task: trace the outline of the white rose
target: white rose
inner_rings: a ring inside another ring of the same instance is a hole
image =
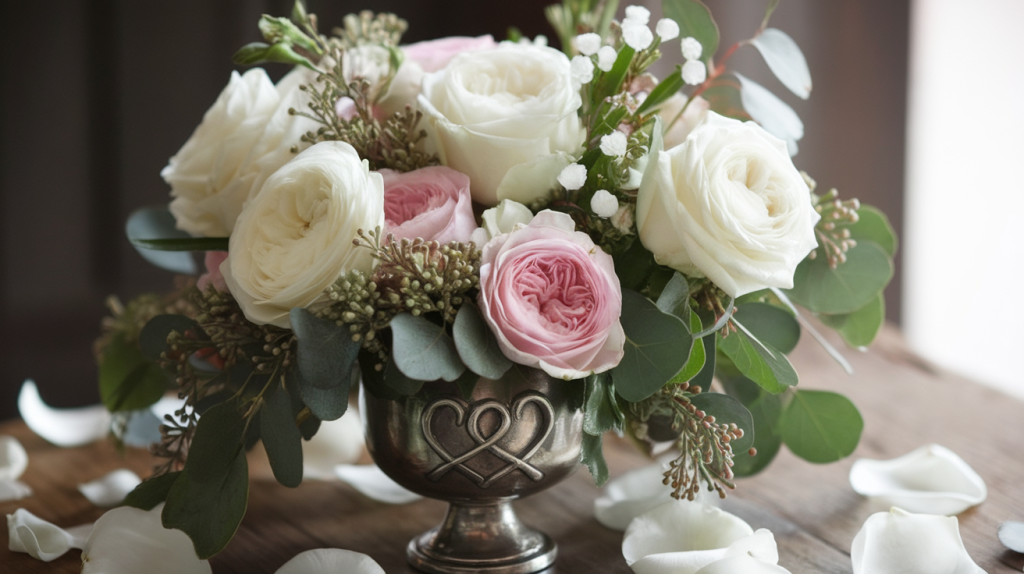
[[[269,177],[257,195],[245,205],[230,239],[229,256],[220,268],[228,287],[249,320],[255,323],[290,327],[289,313],[292,308],[308,306],[321,298],[325,289],[348,270],[371,271],[374,262],[369,249],[353,245],[358,230],[371,230],[384,224],[383,179],[379,173],[369,171],[368,165],[348,143],[330,141],[316,144],[301,153]]]
[[[289,107],[298,107],[298,93],[281,95],[262,69],[254,68],[241,75],[232,71],[231,79],[189,139],[161,172],[161,176],[171,187],[172,200],[169,207],[176,219],[178,228],[197,236],[223,237],[230,234],[243,205],[262,185],[266,178],[294,156],[289,149],[298,143],[301,135],[316,126],[311,120],[287,114]]]
[[[658,262],[687,274],[707,277],[729,295],[735,297],[767,287],[792,288],[794,269],[816,245],[814,227],[820,217],[811,206],[808,187],[790,159],[785,143],[752,122],[739,122],[708,111],[706,120],[694,129],[682,144],[659,154],[657,161],[646,174],[638,194],[636,216],[640,239]]]
[[[509,233],[518,226],[528,225],[535,216],[529,208],[515,201],[506,199],[501,201],[497,206],[484,210],[481,216],[482,226],[473,231],[470,239],[480,250],[491,239],[502,234]]]
[[[443,163],[470,176],[473,200],[491,207],[504,198],[527,204],[541,197],[556,185],[556,178],[580,150],[586,135],[576,112],[583,102],[574,86],[569,59],[559,51],[546,47],[508,43],[503,43],[495,49],[460,53],[440,72],[424,75],[422,92],[418,100]]]

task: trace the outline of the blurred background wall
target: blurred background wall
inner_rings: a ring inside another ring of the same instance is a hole
[[[159,171],[187,138],[228,80],[234,50],[260,38],[255,24],[260,14],[287,15],[292,5],[288,0],[178,0],[174,2],[133,2],[125,0],[55,0],[45,5],[23,2],[5,4],[5,32],[1,38],[0,167],[0,421],[16,415],[15,397],[23,379],[34,378],[45,401],[61,407],[98,403],[95,366],[91,351],[108,294],[127,300],[145,291],[169,291],[171,276],[144,263],[123,238],[124,220],[137,207],[167,202],[168,189],[159,176]],[[808,102],[789,94],[768,72],[759,54],[752,48],[741,49],[730,63],[790,103],[805,122],[806,133],[794,162],[816,178],[821,188],[837,187],[844,197],[859,197],[886,210],[899,232],[903,218],[904,138],[910,0],[860,0],[856,1],[782,0],[771,24],[791,34],[806,54],[815,87]],[[515,25],[527,35],[550,34],[541,9],[549,0],[483,3],[478,0],[375,0],[371,2],[308,0],[309,11],[319,14],[324,29],[341,22],[343,15],[365,8],[396,12],[411,23],[405,42],[455,35],[505,35],[507,26]],[[721,27],[723,48],[750,35],[761,22],[765,0],[707,0]],[[900,321],[901,256],[897,256],[897,277],[886,294],[889,318]],[[668,48],[666,58],[681,63],[681,54]],[[282,66],[269,69],[274,79],[286,72]],[[655,23],[660,2],[650,2]]]

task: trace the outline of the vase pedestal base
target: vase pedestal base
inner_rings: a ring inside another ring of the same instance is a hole
[[[555,562],[558,547],[550,537],[523,524],[516,515],[509,500],[486,504],[451,503],[443,524],[409,541],[407,552],[408,562],[416,569],[433,574],[529,574],[543,570]]]

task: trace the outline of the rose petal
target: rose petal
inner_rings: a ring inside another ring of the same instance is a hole
[[[614,530],[624,531],[634,518],[668,501],[672,488],[662,484],[665,467],[659,462],[626,473],[606,484],[603,495],[595,500],[594,507],[595,518],[603,525]]]
[[[405,504],[421,499],[421,496],[410,491],[401,486],[381,471],[377,464],[369,465],[339,465],[334,468],[335,475],[344,482],[348,484],[364,495],[377,501],[392,504]]]
[[[142,572],[149,574],[211,574],[209,562],[196,557],[192,541],[181,530],[165,529],[161,522],[162,504],[149,511],[128,507],[122,507],[111,510],[101,516],[83,547],[82,556],[83,567],[82,574],[135,574]]]
[[[29,379],[25,381],[19,394],[18,403],[19,412],[28,427],[41,437],[57,446],[68,447],[80,446],[102,438],[107,435],[111,419],[108,410],[101,405],[69,409],[53,409],[43,402],[33,381]]]
[[[1001,524],[998,530],[998,536],[1003,545],[1009,549],[1019,553],[1024,553],[1024,522],[1008,521]]]
[[[960,537],[957,518],[924,514],[912,514],[898,508],[893,508],[888,512],[882,512],[871,515],[853,540],[851,551],[851,557],[854,574],[984,574],[984,570],[978,567],[969,556]]]
[[[9,535],[9,550],[17,552],[24,552],[39,560],[46,562],[52,561],[65,553],[71,548],[81,548],[82,540],[67,531],[47,521],[41,519],[25,509],[17,509],[14,514],[7,515],[7,520]]]
[[[856,492],[887,506],[895,506],[919,513],[954,515],[983,502],[987,495],[986,485],[979,475],[955,453],[940,445],[929,444],[903,456],[886,461],[866,459],[856,461],[850,471],[850,484]]]
[[[337,573],[354,574],[385,574],[383,568],[367,555],[347,550],[339,549],[320,548],[305,551],[297,555],[282,566],[275,574],[333,574]]]
[[[120,504],[131,491],[141,483],[141,479],[133,471],[126,469],[118,469],[95,480],[79,485],[78,489],[89,501],[98,506],[105,507],[112,507]]]
[[[316,434],[308,441],[302,443],[304,477],[315,479],[333,479],[335,475],[335,466],[341,463],[352,463],[359,459],[365,449],[365,441],[359,415],[354,408],[350,408],[339,420],[322,422]]]
[[[0,480],[13,481],[20,477],[24,472],[28,463],[28,455],[24,448],[21,444],[15,437],[7,435],[0,435]]]
[[[696,574],[735,574],[739,573],[748,574],[791,574],[790,571],[775,564],[763,562],[749,555],[744,554],[725,558],[712,563],[699,570]]]
[[[13,480],[0,480],[0,502],[14,500],[18,500],[32,496],[32,489],[24,483]]]

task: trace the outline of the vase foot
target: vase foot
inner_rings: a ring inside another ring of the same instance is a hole
[[[507,500],[492,504],[478,505],[451,504],[444,522],[439,526],[411,540],[407,548],[407,560],[415,569],[432,574],[530,574],[541,571],[554,563],[558,548],[550,537],[523,524],[515,514]]]

